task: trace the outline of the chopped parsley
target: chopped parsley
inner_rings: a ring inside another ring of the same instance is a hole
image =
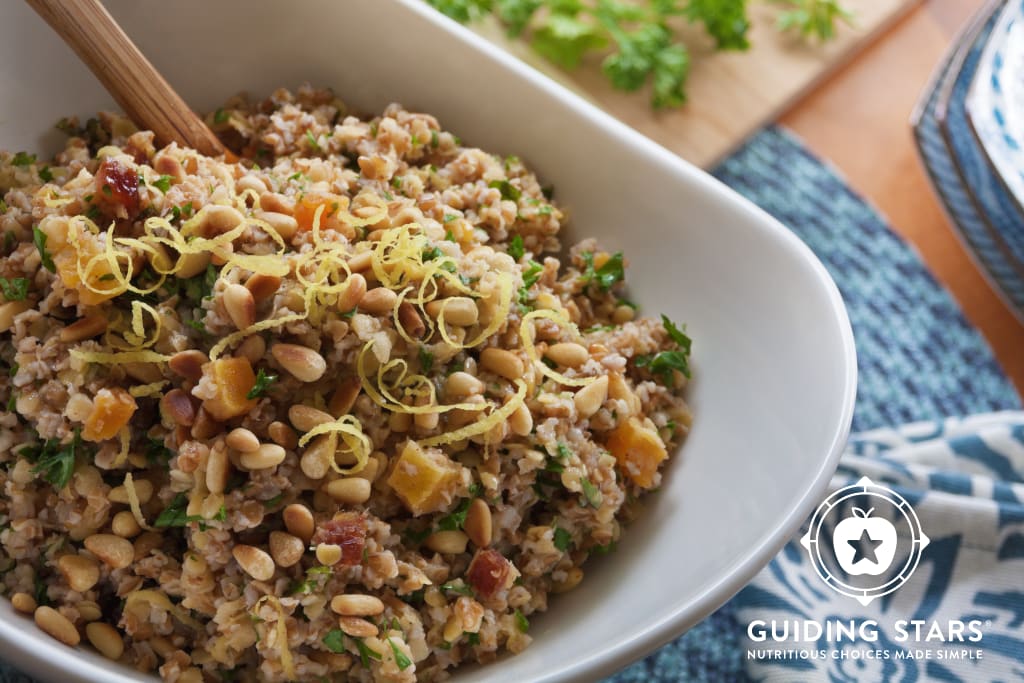
[[[392,638],[387,638],[388,642],[393,654],[396,665],[403,671],[412,665],[412,662],[406,654],[400,650],[393,640]]]
[[[565,443],[559,441],[556,447],[557,457],[562,460],[568,459],[572,454],[572,452]]]
[[[230,116],[228,112],[225,111],[221,108],[219,108],[215,111],[213,119],[215,124],[221,124],[225,123],[229,120]]]
[[[472,633],[466,632],[467,640],[467,644],[471,646],[479,645],[480,641],[479,633]]]
[[[219,276],[219,270],[213,264],[209,264],[204,273],[185,280],[184,289],[185,296],[191,300],[197,303],[203,300],[211,298],[214,286]]]
[[[35,154],[31,154],[21,151],[22,152],[17,152],[11,160],[11,164],[16,166],[23,167],[30,165],[36,162],[37,158]]]
[[[572,537],[570,532],[560,527],[556,527],[554,533],[553,544],[560,551],[565,552],[570,548],[572,541]]]
[[[51,182],[54,177],[52,172],[49,166],[44,165],[38,172],[39,178],[44,182]]]
[[[369,668],[371,658],[377,661],[382,661],[382,655],[365,644],[361,638],[354,638],[353,636],[352,640],[355,641],[359,654],[361,662],[364,668]]]
[[[507,179],[502,179],[500,180],[494,180],[489,183],[487,187],[499,189],[502,199],[517,202],[521,196],[521,191],[516,187]]]
[[[439,258],[443,256],[443,252],[439,248],[435,246],[431,246],[430,248],[423,250],[422,255],[422,261],[427,262]]]
[[[194,209],[191,201],[179,207],[177,206],[171,208],[171,215],[173,220],[178,220],[182,217],[188,218],[192,216]]]
[[[277,379],[277,375],[267,375],[263,368],[259,368],[254,385],[246,395],[246,399],[255,399],[263,395]]]
[[[617,299],[616,304],[618,306],[626,306],[636,311],[638,307],[635,303],[625,299]]]
[[[320,151],[321,147],[317,139],[311,132],[312,131],[307,130],[305,134],[307,140],[311,148],[315,151]]]
[[[29,280],[26,278],[13,278],[11,279],[0,277],[0,290],[7,301],[21,301],[25,299],[28,292]]]
[[[200,515],[187,515],[187,509],[189,501],[185,493],[178,493],[168,506],[157,518],[153,525],[157,528],[184,527],[193,522],[198,522],[201,530],[206,531],[208,520]],[[226,521],[226,508],[222,505],[219,512],[211,519],[217,521]]]
[[[440,585],[440,590],[447,592],[451,592],[471,597],[474,595],[473,590],[460,579]]]
[[[678,370],[688,379],[691,375],[689,363],[692,341],[684,332],[685,326],[681,329],[674,324],[667,316],[662,315],[663,325],[671,340],[678,346],[678,350],[664,351],[653,354],[638,356],[635,361],[637,367],[647,367],[653,375],[659,376],[663,384],[670,387],[674,386],[674,371]]]
[[[430,372],[433,366],[434,360],[433,354],[427,350],[425,346],[419,345],[419,359],[422,372],[426,374]]]
[[[344,641],[345,635],[340,629],[332,629],[323,637],[322,641],[325,646],[330,651],[337,654],[345,653]]]
[[[596,283],[602,292],[608,292],[614,284],[623,280],[624,276],[623,256],[622,252],[617,252],[606,261],[602,266],[595,268],[593,262],[594,256],[593,252],[585,252],[582,256],[586,265],[582,280],[585,284]]]
[[[172,178],[168,175],[162,175],[156,180],[151,182],[150,185],[160,190],[161,192],[166,194],[169,190],[171,185]]]
[[[452,242],[456,242],[452,230],[448,229],[447,231],[446,229],[444,240]]]
[[[0,214],[6,213],[7,212],[9,207],[3,199],[0,199]],[[13,233],[9,233],[7,234],[11,234]]]
[[[469,507],[471,502],[471,498],[465,498],[459,504],[453,512],[438,520],[438,529],[444,531],[453,531],[461,529],[465,522]]]
[[[35,466],[32,471],[35,474],[41,474],[44,479],[59,489],[66,487],[72,477],[76,461],[76,452],[81,444],[80,430],[76,429],[70,444],[63,445],[56,439],[46,440],[36,455]]]
[[[523,240],[521,235],[515,234],[509,244],[508,251],[509,255],[513,257],[514,260],[518,262],[525,254],[525,249]]]
[[[166,447],[162,438],[155,438],[149,435],[147,445],[144,454],[148,463],[152,464],[167,463],[174,456],[174,452]]]
[[[530,625],[528,620],[519,609],[514,609],[514,615],[515,623],[518,630],[522,633],[527,633]]]
[[[443,223],[448,223],[455,220],[459,218],[459,216],[454,214],[447,214],[447,213],[443,215]]]
[[[430,143],[431,147],[436,148],[439,146],[439,135],[437,131],[431,129],[431,141]]]
[[[56,268],[51,256],[46,248],[47,236],[38,226],[33,226],[33,241],[40,255],[42,265],[51,272],[56,272]]]
[[[603,501],[603,497],[601,491],[590,481],[588,477],[582,477],[580,481],[584,497],[586,504],[595,509],[600,507]]]
[[[275,507],[280,504],[283,499],[284,494],[281,493],[263,502],[265,509],[271,509]]]
[[[527,269],[523,273],[523,277],[524,285],[518,290],[518,303],[523,307],[529,307],[529,289],[540,279],[540,274],[543,270],[543,266],[535,261],[529,260]]]

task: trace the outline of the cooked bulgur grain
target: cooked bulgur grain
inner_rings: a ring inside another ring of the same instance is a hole
[[[82,635],[106,656],[173,680],[438,681],[461,662],[486,662],[528,646],[528,616],[547,608],[549,594],[577,586],[587,557],[612,549],[635,500],[661,482],[660,466],[690,426],[683,398],[690,340],[667,319],[636,318],[634,306],[622,298],[624,258],[584,239],[559,260],[564,215],[521,162],[465,146],[432,117],[391,106],[372,120],[354,117],[331,93],[306,87],[253,103],[237,97],[207,120],[242,160],[233,164],[172,145],[155,149],[152,134],[106,114],[78,129],[50,163],[25,154],[0,153],[0,232],[4,237],[0,271],[0,359],[6,368],[0,387],[0,589],[56,639],[75,646]]]

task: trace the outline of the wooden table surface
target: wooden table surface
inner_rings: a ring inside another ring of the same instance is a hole
[[[972,324],[982,331],[1019,393],[1024,394],[1024,328],[985,280],[961,244],[931,188],[914,147],[909,122],[910,114],[933,70],[962,25],[984,4],[984,0],[926,0],[783,116],[781,122],[801,136],[814,152],[836,165],[849,183],[883,213],[895,230],[915,245],[938,280],[951,291]]]

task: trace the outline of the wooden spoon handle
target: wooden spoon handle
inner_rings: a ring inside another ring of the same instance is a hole
[[[143,128],[153,131],[159,144],[174,142],[193,148],[205,155],[217,156],[228,152],[214,134],[169,85],[133,43],[98,0],[25,0],[29,5],[55,30],[97,77],[130,119]]]

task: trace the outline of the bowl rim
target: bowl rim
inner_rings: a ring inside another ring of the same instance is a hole
[[[838,330],[843,394],[838,415],[810,485],[790,506],[758,546],[737,560],[686,609],[677,608],[650,623],[642,631],[625,636],[601,652],[581,660],[559,662],[537,682],[590,681],[615,672],[674,639],[712,613],[745,586],[784,546],[820,501],[835,470],[850,433],[857,387],[857,360],[852,327],[839,289],[820,260],[803,241],[769,214],[716,179],[600,109],[577,94],[419,0],[390,0],[478,52],[482,58],[497,62],[503,69],[567,108],[573,114],[607,131],[658,164],[667,167],[693,186],[720,201],[726,200],[772,237],[797,260],[807,265],[826,297],[831,317],[824,321]],[[49,643],[45,634],[28,628],[19,620],[0,619],[0,643],[4,643],[4,659],[44,679],[66,681],[125,683],[142,680],[128,670],[105,666],[97,654],[80,652],[73,658],[55,657],[57,642]]]

